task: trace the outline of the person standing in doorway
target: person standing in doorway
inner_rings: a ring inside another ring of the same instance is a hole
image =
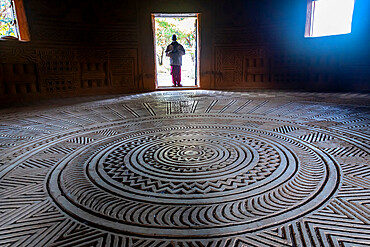
[[[170,57],[171,72],[172,78],[172,82],[174,87],[177,86],[181,87],[182,86],[181,81],[181,75],[182,57],[185,53],[184,47],[180,44],[177,41],[177,36],[173,34],[172,39],[173,42],[169,45],[168,44],[166,51],[165,51],[167,56]]]

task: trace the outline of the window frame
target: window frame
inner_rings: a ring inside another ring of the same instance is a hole
[[[346,34],[350,34],[348,33],[342,33],[326,35],[318,36],[313,36],[314,21],[315,9],[315,5],[314,5],[317,0],[307,0],[306,18],[305,31],[304,37],[307,38],[316,38],[333,36]],[[353,3],[355,7],[356,0],[353,0]],[[353,12],[352,14],[352,21],[353,19]]]
[[[305,34],[304,37],[309,38],[307,37],[312,37],[312,6],[313,0],[307,0],[306,18],[305,30]]]
[[[12,6],[14,13],[16,17],[16,23],[18,31],[18,36],[20,37],[14,37],[14,39],[16,39],[20,41],[30,41],[30,34],[28,26],[28,22],[26,17],[24,5],[23,0],[11,0],[12,2]]]

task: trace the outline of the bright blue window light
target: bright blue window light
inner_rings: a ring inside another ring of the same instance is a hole
[[[306,27],[306,33],[305,37],[316,37],[327,36],[351,33],[352,19],[353,12],[355,0],[309,0],[312,1],[308,5],[310,16],[311,17],[306,19],[310,22]]]

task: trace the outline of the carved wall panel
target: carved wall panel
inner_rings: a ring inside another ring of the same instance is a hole
[[[44,79],[44,88],[45,92],[50,94],[59,93],[71,92],[76,88],[75,85],[73,76],[68,77],[68,76],[55,75],[52,77],[48,77]]]
[[[37,78],[37,73],[36,64],[11,63],[2,63],[0,70],[1,75],[0,84],[0,95],[8,95],[15,96],[13,95],[36,93],[40,91],[39,84]]]
[[[272,62],[271,66],[272,70],[272,79],[278,86],[283,84],[289,87],[302,87],[303,84],[309,85],[313,89],[330,89],[338,81],[338,73],[342,66],[339,61],[342,59],[338,56],[334,56],[330,54],[323,54],[319,56],[314,54],[310,55],[302,53],[289,53],[280,51],[275,48],[272,58]]]
[[[38,94],[40,91],[38,68],[37,62],[37,51],[34,49],[28,49],[17,47],[18,48],[13,48],[9,48],[1,49],[0,54],[0,95],[4,96],[15,97],[22,95],[31,95]]]
[[[107,63],[81,63],[81,88],[87,88],[108,86],[109,80],[108,82],[107,71]]]
[[[137,49],[117,49],[113,50],[103,49],[79,49],[75,48],[65,49],[57,48],[53,49],[49,48],[37,48],[21,49],[16,46],[1,50],[0,55],[0,95],[8,100],[17,99],[25,99],[28,97],[51,97],[55,95],[81,95],[111,92],[132,92],[138,90],[137,75]]]
[[[302,85],[301,81],[305,81],[309,80],[309,73],[306,72],[309,67],[309,58],[298,54],[285,54],[281,52],[274,50],[274,54],[272,55],[271,62],[271,72],[272,80],[277,86],[277,87],[281,86],[290,87],[297,87],[298,85]],[[302,70],[302,68],[306,68],[306,70]]]
[[[269,58],[266,53],[266,49],[263,47],[238,47],[228,46],[226,47],[216,47],[216,69],[217,73],[215,86],[218,88],[247,87],[256,85],[256,83],[266,83],[270,81],[270,69]]]
[[[26,64],[31,63],[37,63],[39,55],[37,49],[30,47],[25,47],[24,44],[20,45],[17,45],[17,43],[12,44],[4,43],[7,45],[0,46],[0,62],[3,63],[22,63]]]
[[[116,50],[111,50],[110,57],[111,68],[112,76],[112,82],[113,86],[122,87],[129,91],[133,91],[138,90],[138,85],[136,81],[137,77],[137,49],[118,49]]]
[[[85,50],[83,51],[78,51],[78,59],[80,66],[80,76],[81,86],[80,84],[81,89],[108,87],[111,85],[109,74],[109,52],[105,50]]]
[[[75,51],[71,49],[67,50],[57,49],[44,49],[40,51],[40,70],[41,84],[42,92],[51,93],[63,93],[77,89],[78,89],[80,84],[78,75],[79,71],[79,66]]]
[[[370,90],[367,86],[369,75],[363,67],[360,68],[347,65],[341,54],[324,53],[320,54],[309,54],[305,51],[296,52],[283,50],[268,44],[264,46],[250,46],[226,45],[216,45],[215,52],[215,73],[214,82],[215,88],[223,89],[232,88],[297,88],[311,90],[344,90],[348,85],[348,81],[352,82],[351,86],[360,90]]]

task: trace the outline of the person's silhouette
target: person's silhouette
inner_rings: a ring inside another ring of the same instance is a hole
[[[173,35],[172,38],[173,42],[169,45],[167,47],[166,51],[165,51],[167,56],[170,57],[171,73],[173,86],[177,86],[181,87],[182,86],[181,81],[181,75],[182,57],[185,53],[184,47],[176,41],[177,39],[176,35]]]

